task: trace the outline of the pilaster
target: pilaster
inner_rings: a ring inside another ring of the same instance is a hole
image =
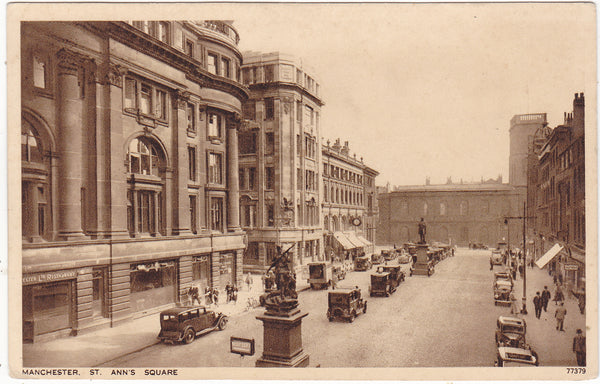
[[[227,203],[227,208],[228,214],[227,227],[228,231],[233,232],[240,231],[239,212],[239,179],[238,142],[238,131],[240,127],[241,119],[237,113],[234,117],[227,120],[227,174],[228,172],[227,181],[228,186]]]
[[[190,97],[189,92],[182,90],[172,93],[175,113],[174,114],[176,118],[173,127],[174,131],[172,136],[173,140],[173,147],[176,152],[172,154],[173,162],[173,174],[174,180],[172,184],[173,188],[173,200],[170,200],[173,213],[173,234],[191,234],[190,226],[191,222],[189,210],[188,179],[188,167],[186,142],[187,130],[187,120],[186,111],[187,103]]]

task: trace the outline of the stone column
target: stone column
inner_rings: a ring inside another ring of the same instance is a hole
[[[241,123],[240,116],[236,114],[234,118],[227,120],[227,171],[228,195],[227,208],[228,214],[227,227],[228,231],[233,232],[240,230],[239,213],[239,172],[238,149],[238,131]]]
[[[58,126],[60,165],[58,170],[59,186],[59,238],[65,240],[74,240],[84,238],[82,227],[81,207],[82,165],[83,161],[82,154],[82,111],[83,106],[78,74],[83,58],[77,53],[62,49],[57,53],[58,67],[58,79],[57,83],[58,93],[58,105],[57,118]]]
[[[186,140],[187,130],[187,122],[186,109],[190,94],[184,90],[179,90],[173,94],[175,113],[176,118],[173,127],[173,149],[172,154],[174,175],[175,179],[173,183],[174,191],[173,196],[173,200],[167,202],[167,206],[170,204],[173,209],[173,234],[191,234],[190,225],[191,223],[189,209],[188,180],[188,168]]]

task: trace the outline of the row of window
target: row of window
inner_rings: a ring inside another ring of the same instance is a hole
[[[267,64],[269,65],[246,67],[242,69],[242,80],[245,85],[274,82],[277,81],[294,82],[300,86],[306,88],[309,92],[314,93],[319,96],[320,86],[313,78],[302,71],[296,68],[296,75],[294,80],[293,75],[293,66],[282,64]]]
[[[303,172],[301,168],[297,168],[297,190],[302,190],[303,188],[307,191],[318,191],[319,185],[318,174],[314,171],[310,170],[306,170]]]
[[[208,229],[212,231],[223,232],[225,231],[224,224],[224,198],[220,197],[210,197],[206,200],[207,204],[208,218],[207,216]],[[199,231],[199,211],[198,196],[194,195],[189,195],[190,211],[190,226],[192,233],[197,234]]]
[[[323,172],[324,176],[326,176],[340,180],[362,185],[363,181],[363,176],[359,174],[339,167],[325,162],[323,164]]]
[[[423,202],[420,207],[416,205],[412,206],[411,211],[415,214],[425,216],[437,214],[441,216],[446,216],[448,213],[448,204],[445,202],[439,202],[437,212],[434,212],[429,203]],[[461,201],[458,206],[458,213],[460,216],[464,216],[475,213],[472,206],[470,211],[468,201]],[[406,201],[402,201],[399,206],[400,216],[409,216],[409,203]],[[480,201],[479,206],[481,214],[486,215],[490,213],[490,205],[488,201]],[[511,206],[506,202],[502,208],[504,214],[508,214]]]
[[[298,242],[293,249],[297,249],[300,253],[304,248],[304,257],[309,257],[318,256],[320,245],[319,239],[306,241],[304,243],[304,247],[302,246],[302,242]],[[257,263],[259,259],[259,242],[249,242],[244,255],[244,263],[251,263],[249,264]],[[265,247],[266,264],[270,263],[278,256],[277,251],[277,245],[274,243],[263,243]]]
[[[258,184],[257,181],[257,173],[255,167],[244,167],[239,169],[239,186],[241,191],[252,191],[256,190]],[[267,190],[273,190],[275,183],[274,167],[268,165],[265,169],[265,181],[264,188]]]
[[[316,159],[317,153],[317,142],[316,137],[305,133],[304,136],[304,144],[302,140],[302,135],[297,134],[296,139],[296,152],[297,156],[302,156],[303,152],[305,157],[311,159]]]
[[[259,132],[255,131],[241,131],[238,136],[238,150],[241,155],[252,154],[258,154],[258,138]],[[265,132],[264,136],[265,140],[264,153],[266,155],[270,155],[274,154],[275,148],[275,137],[274,132]]]
[[[183,50],[186,55],[204,64],[205,69],[212,74],[228,78],[239,82],[240,78],[240,66],[238,61],[214,51],[205,50],[196,37],[183,30],[181,36],[183,44]],[[173,35],[172,24],[166,21],[130,21],[129,23],[138,29],[150,35],[166,44],[173,45],[174,41]]]
[[[361,205],[363,204],[363,196],[362,192],[352,190],[344,187],[345,186],[332,185],[324,184],[324,201],[333,203],[338,204]]]

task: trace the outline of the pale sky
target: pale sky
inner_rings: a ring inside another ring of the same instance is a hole
[[[433,183],[444,183],[449,175],[455,180],[478,181],[481,177],[494,178],[501,174],[508,182],[509,125],[514,114],[546,112],[551,127],[562,124],[564,112],[571,112],[574,92],[585,92],[587,116],[595,119],[595,17],[593,4],[338,4],[320,5],[262,4],[235,9],[231,18],[240,35],[240,49],[266,52],[279,51],[296,55],[314,68],[321,85],[321,93],[326,105],[322,108],[321,135],[326,139],[349,140],[351,151],[381,173],[377,180],[377,185],[423,184],[427,175]]]

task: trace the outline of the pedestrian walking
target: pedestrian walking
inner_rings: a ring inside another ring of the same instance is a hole
[[[551,294],[547,287],[548,286],[544,286],[544,290],[542,292],[541,297],[542,301],[542,305],[544,312],[547,312],[547,307],[549,302],[551,298]]]
[[[542,307],[542,298],[540,295],[540,291],[536,292],[536,296],[534,296],[533,301],[535,310],[535,314],[536,318],[540,319],[541,315]]]
[[[518,268],[520,277],[523,278],[524,270],[524,265],[522,264],[520,264]]]
[[[581,315],[585,313],[585,293],[583,292],[578,295],[578,304],[580,311]]]
[[[248,288],[248,291],[250,291],[252,287],[253,280],[251,275],[249,271],[248,273],[245,280],[246,283]]]
[[[557,320],[557,324],[556,329],[560,331],[565,331],[563,326],[564,324],[564,320],[566,316],[567,312],[563,302],[561,302],[559,307],[556,309],[555,313],[555,317]]]
[[[238,294],[238,288],[235,286],[234,285],[232,292],[232,299],[234,302],[234,304],[237,304]]]
[[[232,285],[229,281],[226,286],[226,295],[227,295],[226,299],[226,303],[229,303],[232,299],[233,286]]]
[[[188,296],[189,296],[191,301],[191,305],[193,305],[195,301],[199,304],[197,305],[201,305],[199,294],[199,290],[197,286],[191,286],[188,291]]]
[[[206,305],[208,306],[212,305],[213,301],[212,290],[212,288],[206,287],[205,290],[205,297]]]
[[[214,288],[212,291],[212,298],[215,305],[216,306],[218,307],[219,306],[218,302],[219,298],[219,293],[218,289]]]
[[[494,266],[491,256],[490,258],[490,270],[493,270],[493,266]]]
[[[583,334],[581,329],[577,329],[576,334],[573,340],[573,352],[575,352],[578,366],[586,366],[586,338]]]
[[[557,284],[556,287],[554,300],[556,305],[558,305],[558,303],[563,301],[564,299],[564,297],[561,286],[560,284]]]
[[[513,292],[511,292],[509,298],[509,299],[511,303],[511,314],[518,314],[519,312],[519,310],[517,306],[517,300]]]
[[[561,273],[559,273],[558,276],[558,280],[561,286],[563,283],[563,277]]]

